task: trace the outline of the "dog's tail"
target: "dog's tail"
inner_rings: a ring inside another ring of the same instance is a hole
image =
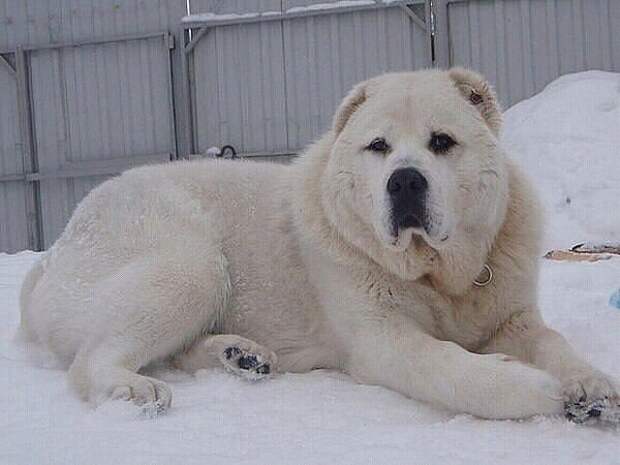
[[[21,288],[19,301],[20,309],[20,326],[16,335],[16,339],[21,342],[30,342],[35,339],[34,335],[29,329],[27,323],[27,317],[30,305],[30,298],[36,286],[44,271],[44,258],[40,258],[27,273]]]

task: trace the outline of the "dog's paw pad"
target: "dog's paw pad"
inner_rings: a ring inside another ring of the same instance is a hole
[[[235,357],[238,357],[242,352],[240,348],[236,347],[229,347],[224,350],[225,357],[229,360]]]
[[[236,347],[227,347],[224,351],[222,361],[226,369],[247,379],[252,380],[257,380],[265,377],[271,373],[271,363],[268,358],[259,353],[252,352]]]
[[[240,369],[247,370],[255,369],[259,364],[257,356],[252,354],[243,355],[237,359],[237,363]]]

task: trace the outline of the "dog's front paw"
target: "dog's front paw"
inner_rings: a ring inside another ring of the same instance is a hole
[[[603,399],[618,399],[618,391],[615,382],[600,372],[592,370],[584,373],[575,374],[564,381],[562,387],[562,393],[566,402],[578,402],[591,401]]]
[[[117,400],[130,401],[141,408],[143,414],[150,418],[157,416],[166,412],[171,405],[172,393],[167,384],[156,379],[140,375],[135,374],[128,376],[124,376],[113,382],[98,396],[97,405],[109,400]]]
[[[565,414],[567,418],[577,423],[582,423],[592,419],[600,417],[603,413],[613,408],[617,410],[620,400],[616,383],[605,375],[597,371],[587,371],[589,372],[575,374],[563,382],[562,391],[565,402]]]

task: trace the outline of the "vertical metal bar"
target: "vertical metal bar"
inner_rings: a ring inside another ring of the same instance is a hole
[[[435,62],[434,38],[435,32],[435,28],[433,14],[433,0],[425,0],[425,15],[426,29],[425,29],[427,40],[427,45],[428,61],[433,67]]]
[[[188,31],[181,26],[179,37],[181,40],[178,47],[180,51],[181,73],[181,87],[180,98],[176,105],[179,116],[176,120],[181,124],[178,128],[179,140],[182,140],[183,148],[181,156],[187,157],[194,152],[191,102],[192,98],[190,94],[190,79],[188,65],[188,55],[186,49],[189,39]]]
[[[32,98],[30,86],[30,79],[26,52],[19,46],[16,52],[16,67],[19,121],[21,141],[21,147],[23,170],[25,175],[38,172],[38,162],[36,154],[33,121],[33,115]],[[28,244],[32,250],[42,250],[44,242],[41,217],[40,187],[38,182],[25,182]]]
[[[435,66],[442,68],[448,68],[450,65],[450,57],[448,13],[448,5],[451,0],[433,0],[433,10],[435,30],[434,37]]]
[[[197,111],[195,103],[196,94],[195,69],[195,48],[196,42],[192,42],[197,37],[193,35],[192,40],[188,45],[188,49],[186,54],[187,58],[188,86],[187,101],[189,111],[191,130],[190,132],[191,136],[191,143],[192,153],[196,153],[199,149],[199,144],[197,130],[198,126],[197,117]],[[199,37],[203,37],[207,33],[201,33]]]
[[[175,122],[175,130],[176,154],[178,159],[186,156],[191,152],[186,143],[185,129],[186,127],[186,116],[184,108],[185,104],[184,88],[185,88],[184,82],[185,76],[183,72],[184,63],[184,49],[183,28],[177,28],[174,33],[175,47],[171,52],[171,66],[173,89],[174,107],[173,107]]]
[[[175,47],[174,37],[168,33],[163,33],[164,56],[166,57],[167,73],[168,86],[167,86],[169,105],[169,119],[171,143],[170,147],[171,159],[174,160],[178,159],[176,124],[174,107],[174,88],[172,66],[172,54]]]
[[[194,55],[193,52],[188,55],[188,105],[190,120],[190,125],[191,129],[190,134],[191,135],[190,144],[192,148],[192,153],[196,153],[199,149],[199,140],[197,132],[198,125],[197,116],[197,111],[195,103],[196,93],[195,71],[194,60]]]

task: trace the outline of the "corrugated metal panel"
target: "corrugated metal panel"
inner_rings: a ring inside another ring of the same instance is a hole
[[[282,22],[276,22],[226,26],[212,29],[201,41],[193,52],[195,132],[197,137],[197,150],[202,153],[209,147],[215,145],[221,146],[230,144],[243,153],[286,150],[286,122],[284,69],[282,46]],[[226,2],[210,0],[191,2],[192,13],[209,11],[217,14],[280,11],[281,0],[255,1],[234,1]]]
[[[354,84],[370,77],[390,71],[414,70],[431,66],[426,31],[412,21],[404,11],[397,6],[373,11],[347,13],[298,19],[287,21],[284,25],[284,47],[285,53],[289,148],[297,151],[322,134],[330,125],[332,116],[339,102]],[[322,2],[306,0],[284,0],[284,9],[306,6]]]
[[[487,76],[495,86],[503,104],[509,106],[540,91],[545,85],[560,75],[590,69],[620,71],[620,2],[615,0],[471,0],[446,2],[449,40],[449,64],[454,65],[464,65],[478,70]]]
[[[24,183],[18,179],[23,172],[22,150],[18,114],[18,107],[16,78],[5,63],[0,63],[0,178],[14,175],[17,179],[13,181],[0,182],[0,251],[12,252],[28,248],[26,201],[26,191]]]
[[[118,159],[173,151],[173,137],[170,124],[171,112],[169,96],[168,49],[162,35],[154,38],[124,42],[49,50],[33,51],[30,56],[36,149],[39,161],[39,171],[43,175],[61,170],[68,163],[97,160]],[[62,230],[76,204],[93,187],[105,178],[98,176],[62,179],[45,179],[41,181],[41,193],[43,230],[46,247],[54,240]]]
[[[376,11],[355,12],[259,23],[215,27],[200,40],[193,53],[195,130],[198,138],[198,151],[205,151],[209,146],[230,144],[242,152],[297,152],[327,129],[338,102],[355,83],[386,71],[409,70],[431,66],[426,31],[409,18],[401,8],[394,6]],[[273,0],[234,2],[207,0],[191,0],[192,13],[243,14],[277,11],[329,2],[329,0]]]
[[[13,49],[19,45],[34,45],[92,39],[130,34],[155,32],[168,30],[173,31],[177,29],[180,18],[186,14],[186,0],[0,0],[0,50]]]

